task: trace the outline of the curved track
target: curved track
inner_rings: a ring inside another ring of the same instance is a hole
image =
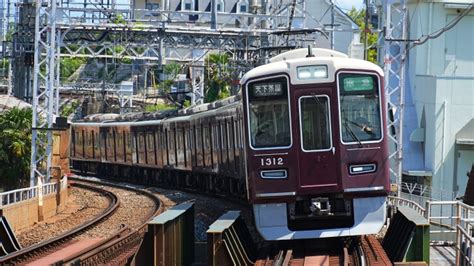
[[[109,205],[101,214],[89,221],[69,231],[47,240],[12,253],[0,258],[0,264],[5,265],[3,264],[12,265],[19,264],[23,262],[53,249],[56,249],[65,244],[66,242],[82,232],[90,228],[104,220],[112,214],[120,205],[119,200],[116,195],[106,190],[93,186],[77,183],[79,184],[74,184],[74,186],[94,191],[104,195],[109,199]]]
[[[0,259],[0,264],[5,265],[10,265],[23,264],[41,257],[54,251],[58,251],[68,247],[74,238],[103,222],[112,216],[120,206],[120,201],[117,195],[112,192],[97,186],[113,187],[130,191],[144,195],[153,201],[155,206],[149,218],[154,216],[162,211],[162,205],[159,199],[151,193],[143,190],[131,187],[108,183],[83,179],[69,178],[74,181],[73,186],[82,188],[94,191],[106,196],[109,200],[109,206],[99,215],[93,219],[69,231],[48,240],[10,254]],[[101,264],[108,262],[126,261],[133,255],[141,240],[147,225],[146,221],[136,228],[125,227],[120,230],[109,237],[93,244],[79,251],[65,259],[55,262],[54,265],[60,265],[75,262],[81,264],[88,261],[94,265]]]
[[[82,265],[117,264],[124,264],[133,257],[141,242],[146,229],[147,220],[136,228],[130,228],[126,227],[120,230],[111,236],[72,255],[59,261],[55,262],[55,265],[67,264]],[[104,182],[78,178],[71,178],[71,180],[99,185],[102,185],[132,191],[143,195],[151,199],[155,204],[155,208],[152,212],[151,218],[163,211],[163,206],[158,198],[154,194],[144,190],[128,186],[121,185],[114,183]]]

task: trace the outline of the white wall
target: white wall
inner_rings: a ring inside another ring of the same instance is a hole
[[[448,190],[456,190],[456,185],[462,188],[467,179],[460,180],[460,184],[453,184],[456,171],[457,156],[465,156],[461,159],[474,162],[473,152],[459,152],[458,148],[455,143],[455,135],[462,128],[474,117],[474,54],[471,49],[474,45],[474,11],[467,15],[453,28],[439,37],[428,41],[424,44],[412,49],[409,55],[409,78],[412,82],[412,88],[419,123],[423,109],[426,117],[426,136],[424,145],[425,167],[433,171],[432,184],[434,188]],[[442,28],[459,14],[464,9],[446,8],[450,1],[441,1],[426,3],[412,1],[408,4],[410,21],[409,39],[416,39]],[[457,169],[458,177],[463,174],[464,169]],[[461,195],[465,192],[460,190]]]

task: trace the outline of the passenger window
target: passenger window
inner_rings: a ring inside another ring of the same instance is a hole
[[[381,100],[379,94],[379,86],[377,76],[369,74],[360,74],[344,73],[339,76],[339,89],[340,109],[341,117],[340,121],[341,125],[341,138],[344,143],[360,143],[366,141],[377,141],[382,139],[382,127],[381,104]]]
[[[289,113],[289,101],[287,83],[286,78],[276,78],[252,83],[248,85],[248,106],[250,130],[250,143],[253,148],[287,148],[291,146],[291,129]]]
[[[332,146],[331,135],[329,99],[327,96],[314,96],[304,96],[299,99],[300,127],[302,142],[302,149],[305,151],[329,150]]]

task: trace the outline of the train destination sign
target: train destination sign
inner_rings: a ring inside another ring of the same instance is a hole
[[[361,76],[357,77],[347,77],[343,79],[343,81],[344,91],[348,92],[359,91],[372,91],[374,87],[374,81],[372,77],[370,76]]]
[[[260,83],[262,84],[258,84],[254,85],[253,96],[256,97],[264,97],[275,96],[279,96],[283,95],[283,91],[282,84],[280,83]]]

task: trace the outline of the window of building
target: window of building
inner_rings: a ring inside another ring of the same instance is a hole
[[[239,1],[237,5],[237,13],[248,13],[248,5],[247,1]]]
[[[224,1],[220,0],[222,1],[218,1],[217,6],[217,12],[224,12]]]
[[[150,10],[159,10],[160,8],[160,4],[158,3],[146,3],[145,8],[145,9]]]
[[[190,11],[194,10],[195,2],[194,0],[183,0],[182,3],[182,11]]]

